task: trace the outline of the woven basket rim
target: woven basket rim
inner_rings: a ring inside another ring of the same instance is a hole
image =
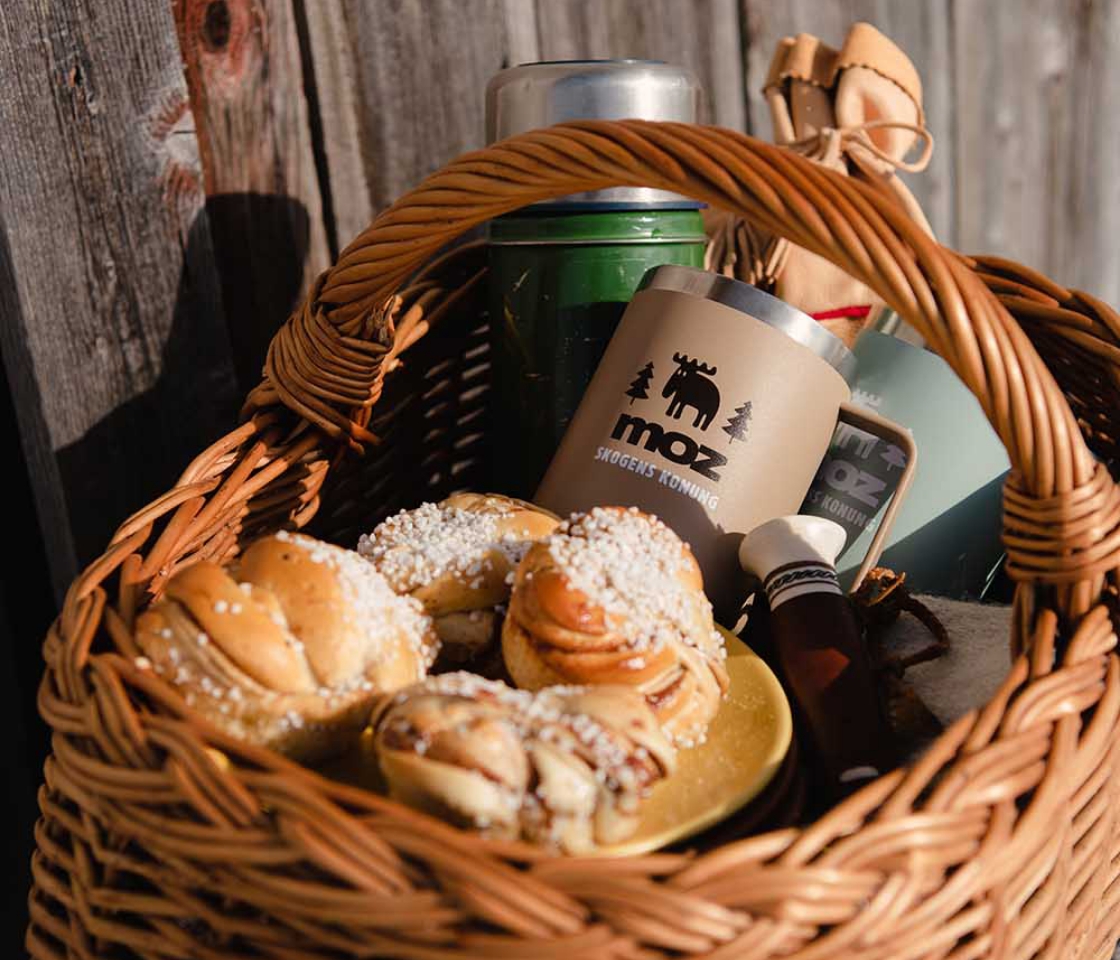
[[[57,735],[47,768],[28,944],[35,957],[55,956],[71,925],[145,949],[152,935],[170,936],[170,955],[187,956],[188,933],[168,931],[155,904],[137,897],[97,910],[58,883],[60,870],[83,890],[100,889],[57,838],[64,835],[98,864],[114,859],[96,837],[109,826],[156,858],[118,854],[117,866],[175,892],[170,916],[198,916],[207,904],[191,897],[191,836],[225,879],[248,870],[261,888],[240,893],[256,904],[299,906],[265,861],[283,849],[329,879],[312,886],[338,912],[352,892],[416,904],[417,915],[369,926],[321,923],[305,914],[283,920],[305,942],[397,956],[476,956],[517,947],[547,956],[623,956],[629,950],[746,956],[843,956],[847,944],[880,944],[883,956],[909,956],[904,945],[981,933],[1019,955],[1075,923],[1085,936],[1115,935],[1107,850],[1098,836],[1091,869],[1071,891],[1076,847],[1049,855],[1075,832],[1070,811],[1090,809],[1114,763],[1120,688],[1111,616],[1101,594],[1116,570],[1120,495],[1105,466],[1093,459],[1068,401],[1027,334],[1110,375],[1120,354],[1120,315],[1101,302],[1003,259],[961,257],[925,236],[881,191],[814,165],[790,152],[721,128],[637,121],[587,121],[526,133],[460,158],[402,197],[345,249],[272,343],[263,381],[246,400],[243,424],[195,459],[172,490],[122,524],[106,552],[76,579],[46,640],[40,710]],[[479,283],[479,273],[450,287],[439,250],[469,227],[524,204],[570,193],[628,184],[668,189],[734,211],[839,265],[874,289],[921,333],[976,394],[1013,459],[1004,518],[1011,573],[1017,581],[1012,646],[1019,653],[996,697],[946,730],[918,762],[877,780],[812,825],[751,837],[701,855],[653,854],[604,866],[463,833],[383,798],[327,780],[274,754],[238,743],[200,720],[169,686],[138,665],[128,625],[147,594],[185,562],[230,556],[240,537],[281,525],[302,527],[316,511],[322,480],[343,451],[376,442],[368,427],[387,372]],[[969,904],[992,897],[1030,922],[1019,933]],[[184,809],[181,817],[146,818],[139,808],[163,795]],[[1035,896],[1062,874],[1057,900]],[[213,846],[218,835],[231,837],[226,861]],[[266,924],[243,920],[252,935],[267,938]],[[209,908],[209,927],[231,926]]]

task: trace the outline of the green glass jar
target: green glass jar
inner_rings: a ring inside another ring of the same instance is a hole
[[[706,241],[701,214],[693,209],[623,209],[603,211],[535,208],[495,220],[490,225],[490,315],[492,319],[494,448],[496,453],[495,488],[513,495],[530,498],[546,469],[626,307],[647,269],[666,263],[702,268]]]

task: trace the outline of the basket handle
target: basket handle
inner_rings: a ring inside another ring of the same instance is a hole
[[[520,135],[452,161],[386,210],[342,252],[337,264],[321,276],[304,305],[278,333],[270,347],[262,388],[334,437],[362,440],[369,408],[381,391],[382,364],[394,344],[393,296],[403,282],[444,245],[480,223],[523,206],[564,195],[614,186],[643,186],[672,191],[729,211],[826,258],[869,286],[916,329],[973,391],[1008,451],[1013,466],[1006,522],[1010,569],[1020,580],[1055,584],[1058,604],[1071,616],[1084,612],[1099,597],[1105,572],[1117,567],[1116,487],[1089,452],[1066,399],[1025,333],[963,258],[930,238],[888,197],[868,185],[818,166],[792,152],[724,128],[631,120],[573,122]],[[1085,525],[1108,513],[1108,550],[1084,548]]]

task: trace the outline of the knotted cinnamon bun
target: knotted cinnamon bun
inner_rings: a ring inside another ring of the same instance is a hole
[[[456,665],[470,661],[478,667],[481,655],[493,648],[499,631],[501,615],[509,599],[514,569],[533,542],[550,533],[560,523],[557,517],[526,502],[497,495],[458,493],[438,504],[429,503],[389,518],[358,542],[358,552],[369,560],[398,593],[418,598],[432,618],[443,645],[441,665]]]
[[[153,668],[175,685],[197,713],[241,739],[273,748],[302,760],[320,759],[351,746],[365,726],[377,696],[423,679],[434,658],[439,642],[419,602],[398,596],[371,566],[354,553],[301,535],[282,533],[253,542],[236,563],[226,568],[204,561],[185,568],[168,580],[163,597],[137,618],[136,641]]]
[[[574,516],[551,535],[531,547],[516,572],[509,613],[503,626],[502,645],[506,668],[517,686],[533,690],[556,684],[621,684],[641,691],[670,738],[680,747],[700,742],[728,686],[722,640],[714,626],[711,606],[703,592],[700,571],[688,547],[663,523],[634,509],[609,507]]]
[[[373,731],[380,765],[394,798],[452,821],[502,838],[521,838],[576,854],[627,839],[637,826],[641,798],[674,767],[674,752],[642,697],[629,688],[554,688],[533,694],[462,672],[435,676],[383,700],[373,715]]]

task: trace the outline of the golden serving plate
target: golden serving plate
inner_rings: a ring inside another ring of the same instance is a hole
[[[721,628],[728,654],[729,693],[709,728],[705,744],[678,753],[675,774],[658,784],[643,805],[641,820],[635,833],[623,843],[600,849],[591,855],[615,857],[649,852],[694,835],[733,814],[761,793],[772,781],[788,751],[792,736],[791,709],[779,682],[768,666],[734,635]],[[331,778],[381,793],[387,793],[368,730],[359,748],[319,768],[321,773]]]
[[[599,849],[597,856],[623,856],[649,852],[699,833],[741,809],[765,789],[774,778],[791,744],[793,719],[788,701],[779,681],[767,665],[736,636],[720,627],[728,654],[729,693],[713,721],[704,744],[678,753],[676,772],[657,786],[643,805],[640,823],[635,833],[623,843]]]

